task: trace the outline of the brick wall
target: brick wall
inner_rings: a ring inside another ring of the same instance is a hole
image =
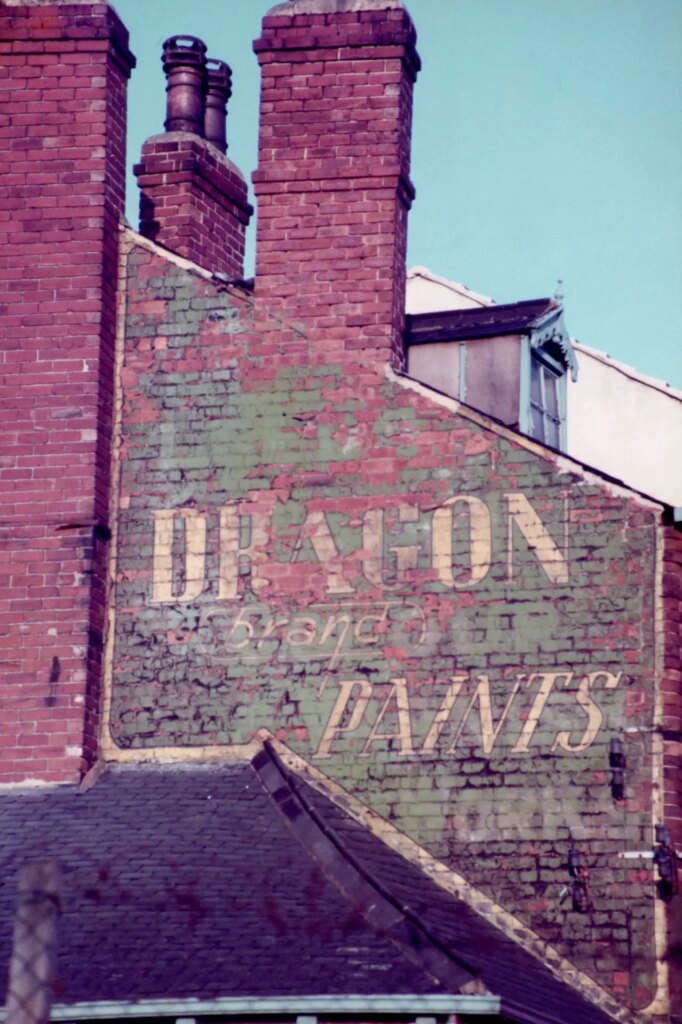
[[[4,782],[32,778],[62,780],[75,779],[93,757],[98,720],[108,509],[117,265],[118,224],[124,200],[126,82],[133,59],[127,48],[127,32],[104,3],[0,7],[0,91],[2,107],[0,161],[0,330],[4,339],[0,356],[0,418],[2,422],[0,570],[3,599],[0,620],[3,707],[0,719],[0,776]]]
[[[655,990],[653,862],[622,854],[651,849],[652,732],[655,689],[655,589],[659,507],[610,488],[516,435],[493,429],[380,369],[349,367],[342,355],[321,364],[316,341],[285,325],[263,333],[251,294],[214,285],[135,245],[130,255],[125,359],[115,638],[111,687],[111,738],[125,751],[170,748],[204,751],[247,743],[264,726],[510,910],[626,1002],[645,1007]],[[591,905],[584,914],[574,908],[567,860],[573,845],[590,871]],[[612,738],[624,744],[627,767],[624,800],[612,796],[608,753]]]
[[[322,4],[297,5],[291,14],[282,6],[264,19],[262,36],[254,45],[262,70],[259,163],[253,178],[258,200],[256,286],[257,305],[264,315],[277,314],[304,325],[309,336],[322,342],[320,353],[346,352],[351,360],[391,362],[402,367],[407,215],[414,193],[409,177],[412,88],[420,64],[415,48],[416,35],[406,10],[392,2],[370,9],[331,13]]]

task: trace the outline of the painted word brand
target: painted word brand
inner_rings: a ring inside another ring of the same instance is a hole
[[[510,754],[527,754],[548,702],[555,691],[571,698],[585,715],[574,736],[573,730],[557,730],[553,737],[551,753],[561,750],[575,755],[592,745],[603,722],[603,714],[593,695],[593,689],[615,690],[623,674],[600,671],[584,674],[574,687],[574,673],[570,671],[548,671],[529,674],[517,673],[498,717],[494,717],[490,678],[484,674],[476,675],[475,686],[469,674],[457,674],[452,676],[424,735],[417,739],[408,683],[404,678],[391,679],[389,687],[373,685],[364,679],[340,681],[337,696],[314,756],[317,760],[331,757],[334,748],[354,738],[359,746],[358,757],[368,757],[380,746],[402,756],[433,756],[435,751],[455,753],[473,715],[478,723],[472,727],[484,755],[491,754],[504,727],[517,730],[505,744]],[[532,694],[532,703],[513,721],[511,715],[513,705],[522,691]]]
[[[485,501],[469,494],[456,494],[428,513],[406,503],[390,513],[395,523],[423,525],[429,536],[430,548],[425,554],[420,543],[398,544],[387,540],[386,517],[390,514],[382,509],[366,509],[357,528],[356,559],[366,582],[382,590],[394,590],[408,579],[408,572],[415,569],[426,556],[436,577],[445,588],[459,590],[475,587],[485,580],[493,563],[493,516]],[[208,517],[193,508],[162,509],[153,512],[154,536],[153,569],[151,601],[156,604],[194,602],[207,588]],[[273,534],[271,515],[245,502],[225,505],[219,511],[217,598],[222,601],[235,601],[240,598],[239,579],[247,576],[252,593],[256,595],[268,585],[267,568],[273,563],[266,551]],[[508,581],[514,579],[514,534],[519,533],[549,581],[556,584],[569,583],[567,553],[567,515],[563,512],[564,534],[562,551],[523,492],[504,494],[506,530],[505,556]],[[307,544],[324,577],[327,595],[354,595],[356,588],[344,566],[344,560],[328,514],[319,509],[308,512],[290,548],[290,562],[300,561],[303,547]],[[174,559],[177,523],[184,524],[184,555]],[[456,532],[461,539],[458,547],[453,540]],[[173,581],[179,578],[183,581],[179,589]]]
[[[422,643],[426,629],[425,616],[420,606],[408,599],[359,606],[312,604],[303,612],[290,613],[274,612],[268,606],[244,605],[237,613],[229,606],[215,606],[205,611],[201,617],[197,637],[201,653],[218,663],[229,663],[236,660],[253,662],[302,660],[317,661],[328,671],[347,659],[368,660],[385,657],[385,647],[416,649]]]

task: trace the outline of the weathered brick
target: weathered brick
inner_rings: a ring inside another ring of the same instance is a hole
[[[0,405],[14,429],[3,437],[3,452],[12,459],[13,470],[0,474],[4,526],[10,531],[0,542],[9,555],[12,574],[1,621],[3,657],[11,667],[3,677],[4,706],[16,709],[16,718],[2,714],[0,776],[4,780],[39,778],[62,781],[75,779],[94,757],[98,725],[106,543],[92,537],[95,524],[107,525],[112,356],[117,266],[118,218],[122,212],[125,171],[125,80],[133,59],[127,49],[127,33],[114,14],[103,6],[62,7],[3,7],[0,16],[3,39],[18,57],[2,58],[11,92],[3,94],[6,111],[22,96],[24,105],[4,132],[0,171],[10,192],[0,205],[12,215],[12,229],[3,240],[3,256],[9,264],[0,281],[0,328],[17,348],[6,351]],[[48,709],[58,725],[41,746],[33,728],[37,714]],[[61,414],[73,394],[79,415]],[[78,359],[50,359],[69,346]],[[35,572],[36,556],[51,568]],[[92,428],[92,440],[83,437],[85,426]]]
[[[263,72],[259,166],[253,177],[259,202],[256,299],[265,316],[272,311],[304,325],[321,340],[347,335],[345,345],[349,358],[385,361],[388,355],[394,366],[403,367],[404,269],[407,215],[413,192],[409,180],[409,132],[395,130],[403,116],[409,122],[412,86],[420,62],[414,49],[414,31],[406,11],[397,19],[360,21],[360,11],[334,15],[333,21],[312,29],[304,12],[265,20],[261,38],[254,44]],[[358,285],[367,284],[378,245],[386,243],[385,293],[360,315],[356,314]],[[347,231],[321,231],[334,217],[340,223],[357,225],[352,240]],[[298,230],[282,220],[282,196],[290,207],[285,213],[299,222]],[[333,290],[318,287],[337,269],[346,271],[335,276]],[[343,109],[344,122],[335,120]],[[362,209],[366,219],[354,217]]]
[[[652,989],[651,871],[631,870],[618,853],[650,844],[650,729],[655,681],[653,656],[656,517],[635,498],[618,497],[556,469],[550,457],[443,408],[372,367],[348,367],[344,348],[271,320],[265,333],[247,292],[224,291],[144,250],[132,249],[128,281],[128,340],[122,375],[124,393],[121,534],[112,692],[112,728],[116,743],[127,749],[243,743],[263,724],[438,856],[461,871],[607,985],[613,971],[629,972],[632,952],[645,965],[624,996],[641,1004]],[[171,593],[198,586],[190,600],[167,600],[154,584],[153,513],[176,508]],[[570,880],[566,865],[574,823],[591,870],[594,907],[583,923],[558,896]],[[225,506],[240,510],[242,531],[230,543],[243,552],[221,594],[219,519]],[[194,584],[184,575],[187,511],[207,522],[202,580]],[[609,741],[627,726],[645,731],[626,735],[626,800],[614,801],[610,791]],[[507,497],[522,489],[546,530],[533,547],[510,517]],[[489,513],[490,557],[478,571],[471,560],[470,509]],[[434,560],[433,518],[458,494],[446,562]],[[568,530],[568,582],[550,581],[541,560],[562,543]],[[379,555],[365,535],[374,513],[384,528]],[[329,726],[343,686],[349,687],[346,717]],[[333,541],[325,556],[318,531],[323,520]],[[138,342],[156,336],[172,340],[172,349]],[[590,698],[581,705],[578,688],[587,678]],[[346,639],[365,615],[354,649]],[[367,702],[353,723],[356,700]]]

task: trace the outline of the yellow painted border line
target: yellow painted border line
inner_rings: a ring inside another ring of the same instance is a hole
[[[98,752],[100,761],[120,763],[170,763],[184,761],[210,762],[215,761],[230,762],[250,760],[263,748],[258,739],[246,744],[191,747],[121,748],[115,742],[111,734],[111,720],[114,648],[116,619],[114,593],[116,582],[120,501],[123,396],[121,376],[125,353],[127,306],[127,278],[129,255],[134,248],[140,247],[183,269],[196,273],[207,281],[213,281],[213,275],[196,264],[163,249],[121,223],[117,289],[117,314],[114,361],[114,408],[111,465],[110,542],[106,584],[106,635],[104,648],[102,674],[102,696]],[[243,295],[240,289],[229,289],[250,305],[253,301],[251,297]],[[90,771],[99,766],[97,762]]]
[[[651,760],[652,782],[651,805],[651,841],[653,846],[656,825],[664,821],[664,746],[662,733],[663,715],[663,689],[665,630],[663,586],[665,527],[661,521],[657,524],[654,575],[654,711],[651,736]],[[654,931],[657,990],[652,1002],[641,1012],[648,1017],[662,1015],[666,1018],[670,1011],[669,982],[669,970],[666,958],[667,942],[667,918],[665,903],[655,894],[654,899]]]
[[[114,589],[116,577],[120,488],[120,455],[121,443],[122,399],[121,371],[124,357],[127,304],[127,274],[129,254],[134,243],[126,228],[122,226],[120,236],[117,287],[117,316],[114,355],[114,411],[112,436],[110,508],[110,546],[106,582],[105,604],[106,610],[106,632],[102,670],[102,695],[99,746],[99,756],[106,758],[113,743],[110,732],[113,649],[115,634],[115,612]]]

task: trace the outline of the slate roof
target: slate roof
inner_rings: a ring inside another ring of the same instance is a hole
[[[406,338],[408,345],[426,341],[473,339],[508,334],[527,333],[554,311],[560,313],[560,307],[550,297],[508,304],[484,306],[479,308],[459,309],[443,312],[412,314],[406,318]]]
[[[327,995],[455,994],[480,979],[492,994],[500,995],[507,1019],[535,1024],[605,1024],[612,1019],[555,979],[548,969],[455,897],[447,893],[326,798],[286,770],[267,749],[249,763],[217,765],[112,765],[87,793],[70,786],[11,790],[0,794],[0,962],[8,964],[18,869],[24,862],[55,858],[63,874],[57,964],[58,1004],[119,1000]]]

